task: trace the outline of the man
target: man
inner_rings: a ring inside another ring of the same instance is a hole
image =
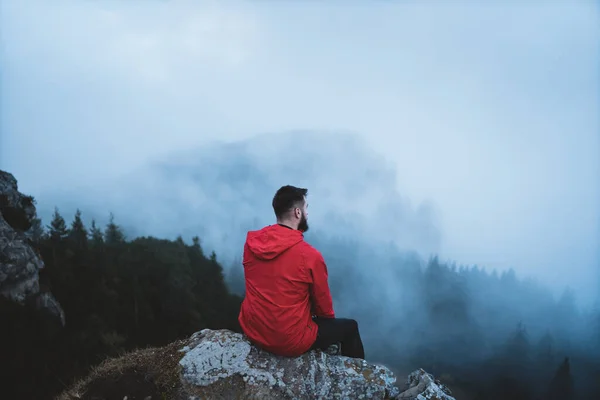
[[[280,188],[275,194],[272,204],[277,220],[276,224],[267,226],[260,230],[248,232],[243,257],[246,293],[241,308],[239,319],[242,330],[255,345],[277,355],[295,357],[313,349],[324,349],[333,344],[341,343],[341,355],[364,359],[364,351],[356,320],[335,318],[329,286],[327,268],[321,253],[304,241],[303,233],[308,230],[308,204],[306,200],[307,190],[287,185]]]

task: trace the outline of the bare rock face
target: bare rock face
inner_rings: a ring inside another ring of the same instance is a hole
[[[385,367],[370,364],[363,360],[339,356],[331,356],[323,352],[313,351],[296,358],[278,357],[258,349],[250,344],[244,336],[227,331],[214,331],[204,330],[191,337],[190,344],[182,350],[186,353],[180,361],[182,383],[187,393],[201,398],[221,398],[225,393],[225,398],[279,399],[338,398],[352,398],[359,392],[364,398],[379,399],[392,399],[400,393],[394,384],[396,380],[391,371]],[[214,397],[213,393],[219,393],[219,397]]]
[[[33,220],[36,216],[36,211],[32,197],[24,195],[18,191],[17,182],[13,175],[0,169],[0,295],[16,303],[23,304],[29,301],[37,308],[48,313],[57,319],[61,325],[65,325],[65,315],[59,304],[50,293],[40,293],[39,282],[39,271],[45,266],[38,253],[32,246],[31,242],[26,233],[30,229]]]
[[[434,379],[432,375],[427,373],[422,368],[413,372],[408,376],[407,383],[408,388],[397,397],[398,399],[415,400],[455,400],[451,395],[451,391],[442,384]]]
[[[427,400],[454,400],[430,376],[420,369],[409,376],[408,387],[403,393],[396,385],[396,378],[388,368],[363,361],[319,351],[312,351],[295,358],[280,357],[261,350],[252,345],[245,336],[226,330],[204,330],[193,334],[189,339],[160,348],[139,350],[116,359],[107,360],[92,372],[89,376],[61,395],[58,400],[81,399],[139,398],[148,400],[157,399],[283,399],[404,399]]]
[[[36,215],[36,210],[31,196],[27,196],[22,194],[18,191],[17,182],[13,175],[7,172],[0,170],[0,210],[5,221],[13,228],[22,232],[26,231],[31,227],[31,223]]]

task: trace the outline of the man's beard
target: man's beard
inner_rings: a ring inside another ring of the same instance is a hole
[[[298,230],[302,232],[307,232],[309,228],[308,223],[306,217],[304,213],[302,213],[301,219],[298,226]]]

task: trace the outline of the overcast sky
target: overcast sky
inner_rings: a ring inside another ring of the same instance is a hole
[[[600,199],[599,79],[600,13],[593,1],[561,1],[476,5],[472,2],[356,2],[276,1],[235,2],[1,0],[1,110],[0,167],[16,174],[22,190],[34,194],[52,187],[69,187],[91,182],[108,181],[166,153],[215,140],[234,140],[262,133],[301,129],[353,131],[365,136],[372,147],[398,166],[398,189],[414,202],[432,201],[439,212],[443,257],[495,268],[514,267],[522,275],[532,274],[548,283],[569,284],[588,294],[599,285]]]

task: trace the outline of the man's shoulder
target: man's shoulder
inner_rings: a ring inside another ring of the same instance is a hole
[[[320,251],[313,246],[307,242],[303,240],[300,244],[299,242],[300,248],[302,251],[306,256],[315,258],[320,259],[318,258],[322,259],[323,257]]]

